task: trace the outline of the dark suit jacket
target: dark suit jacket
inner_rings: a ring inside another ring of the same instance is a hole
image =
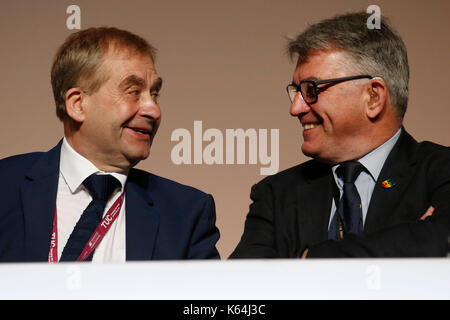
[[[243,236],[230,258],[282,258],[295,257],[309,247],[309,257],[397,257],[444,256],[448,249],[447,240],[450,234],[450,148],[427,142],[417,143],[404,129],[399,139],[386,160],[375,186],[367,214],[363,235],[357,236],[350,234],[340,241],[327,240],[327,232],[331,209],[334,182],[330,166],[314,160],[309,161],[264,179],[252,187],[250,211],[247,216]],[[419,220],[431,204],[435,207],[434,215],[423,221]],[[381,184],[385,179],[392,179],[396,184],[391,188],[383,188]]]
[[[215,245],[219,238],[219,232],[215,225],[215,205],[212,196],[191,187],[174,182],[138,169],[130,169],[126,185],[126,260],[200,259],[219,258]],[[55,209],[59,170],[61,141],[56,147],[46,153],[32,153],[10,157],[0,161],[0,176],[2,183],[0,187],[0,261],[20,262],[47,261]]]

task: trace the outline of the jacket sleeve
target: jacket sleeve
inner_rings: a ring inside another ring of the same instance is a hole
[[[271,191],[270,185],[263,180],[263,181],[257,184],[252,187],[250,197],[253,202],[250,206],[250,209],[245,222],[244,232],[239,243],[229,258],[231,259],[238,258],[278,258],[278,254],[275,248],[275,244],[273,224],[274,224],[273,195]]]
[[[215,246],[220,236],[219,231],[215,224],[216,220],[215,202],[212,196],[208,194],[200,204],[200,214],[192,234],[188,255],[187,259],[220,259],[219,253]]]

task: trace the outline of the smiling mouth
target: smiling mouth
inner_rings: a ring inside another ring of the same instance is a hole
[[[137,137],[148,139],[151,137],[151,129],[137,128],[131,127],[127,127],[125,128],[132,130],[130,131],[134,132]]]
[[[311,123],[306,123],[302,125],[304,130],[309,130],[314,128],[320,124],[313,123],[315,124]]]
[[[133,128],[129,128],[136,132],[144,134],[150,134],[150,131],[149,130],[141,129]]]

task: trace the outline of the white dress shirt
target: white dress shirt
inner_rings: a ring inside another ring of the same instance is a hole
[[[375,185],[385,161],[393,148],[399,137],[401,132],[401,127],[391,138],[377,148],[358,160],[366,168],[360,174],[355,181],[355,185],[361,198],[363,226],[365,223],[368,209]],[[343,194],[343,181],[336,173],[336,169],[338,168],[339,164],[332,167],[333,176],[340,192],[340,198]],[[332,209],[329,222],[329,227],[336,210],[336,206],[333,198],[332,203]]]
[[[92,198],[88,191],[82,184],[85,179],[92,174],[106,174],[97,168],[88,160],[74,150],[64,137],[61,149],[60,162],[60,170],[57,194],[57,222],[58,240],[57,244],[58,248],[58,259],[60,259],[63,250],[75,226],[84,210],[91,203]],[[92,261],[97,263],[108,262],[125,262],[126,256],[125,199],[120,211],[119,215],[95,250]],[[120,181],[121,187],[115,191],[106,205],[104,215],[120,195],[124,189],[127,178],[127,175],[118,173],[109,173]]]

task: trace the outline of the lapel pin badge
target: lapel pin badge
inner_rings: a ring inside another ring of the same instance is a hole
[[[383,188],[391,188],[395,186],[396,184],[397,183],[393,180],[391,179],[387,179],[383,181],[382,180],[382,184],[381,182]]]

